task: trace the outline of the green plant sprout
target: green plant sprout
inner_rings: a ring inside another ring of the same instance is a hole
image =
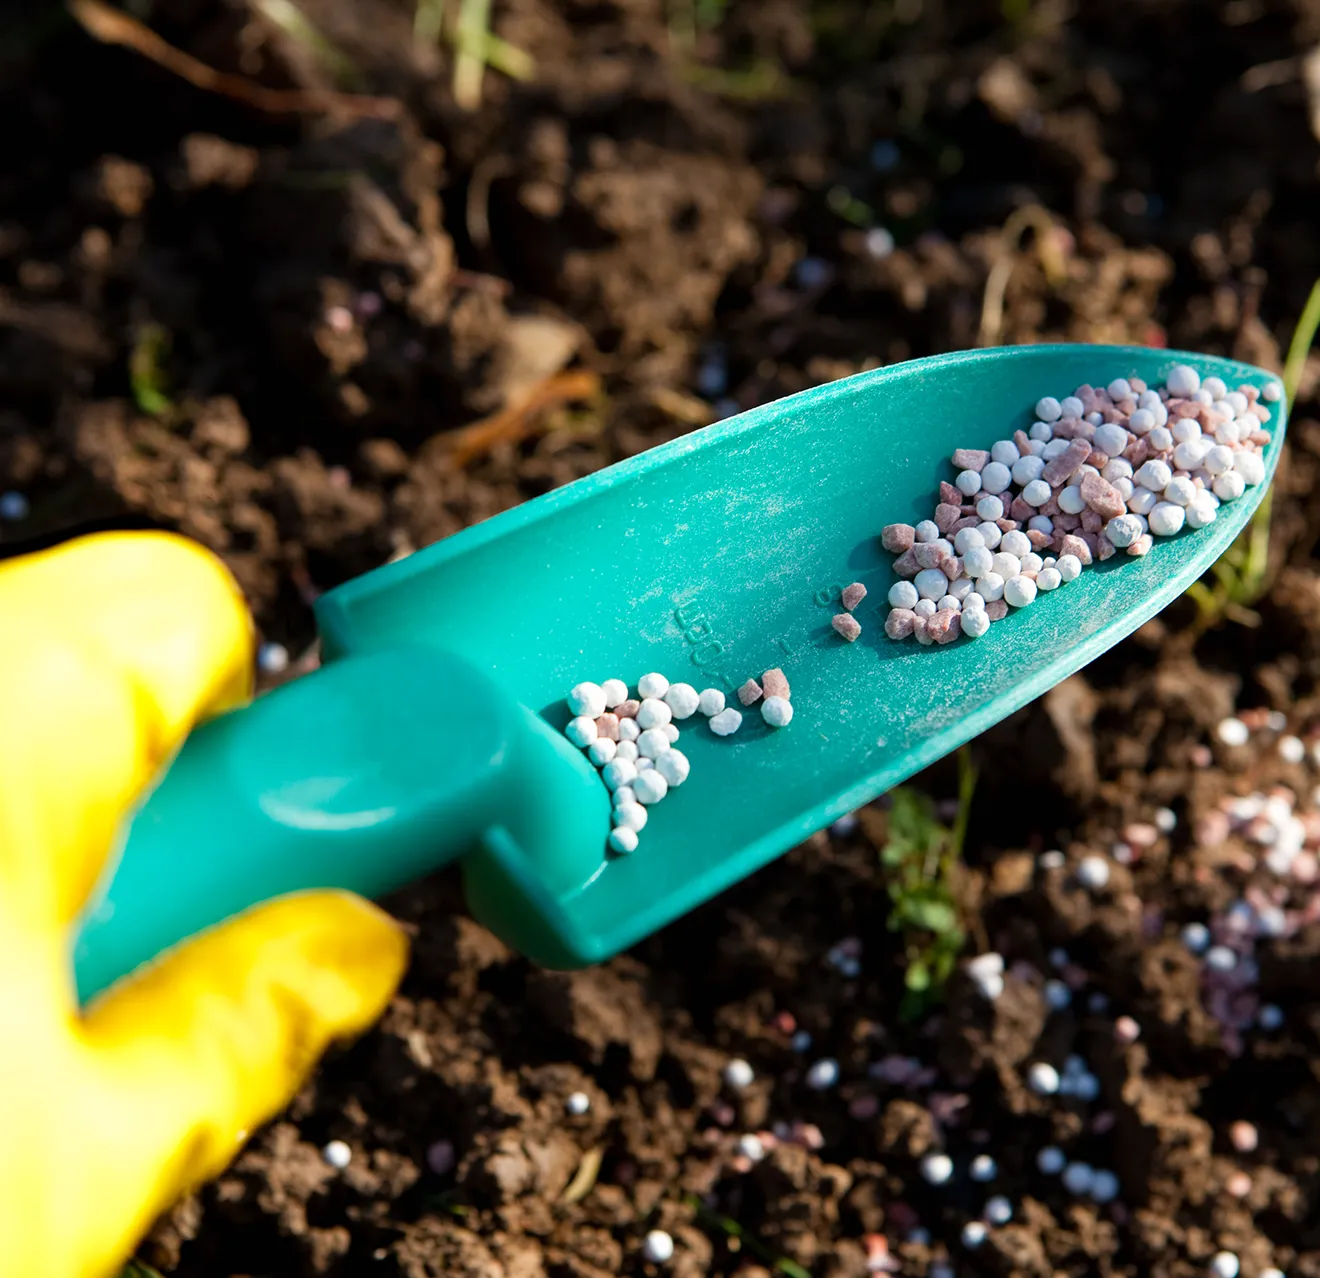
[[[888,889],[892,904],[888,927],[904,934],[906,954],[905,993],[899,1012],[902,1019],[914,1020],[940,999],[967,938],[960,924],[953,888],[957,865],[962,853],[977,775],[968,745],[958,751],[958,812],[951,827],[938,822],[930,797],[906,786],[892,790],[886,843],[881,851],[882,864],[891,872]]]
[[[254,7],[269,21],[293,41],[305,49],[332,77],[339,86],[348,89],[359,89],[362,85],[361,74],[350,58],[321,32],[291,0],[253,0]]]
[[[693,8],[695,22],[698,28],[705,30],[716,28],[723,21],[729,0],[694,0]]]
[[[667,23],[670,39],[677,51],[690,56],[699,32],[715,29],[723,21],[728,0],[669,0],[666,7]]]
[[[731,69],[710,66],[694,61],[681,62],[679,66],[680,73],[687,82],[704,91],[728,100],[755,103],[784,100],[797,96],[798,91],[794,83],[776,62],[761,57],[745,68]]]
[[[847,186],[841,184],[833,187],[827,192],[826,199],[827,206],[841,219],[861,228],[868,228],[874,225],[876,221],[875,211],[872,206],[852,193]]]
[[[1259,626],[1261,618],[1255,607],[1270,585],[1269,549],[1273,490],[1272,486],[1262,500],[1253,518],[1234,543],[1211,568],[1212,585],[1204,579],[1193,584],[1186,592],[1197,605],[1197,617],[1193,627],[1193,634],[1199,634],[1228,620],[1250,627]],[[1282,377],[1287,411],[1291,413],[1308,355],[1320,326],[1320,279],[1316,279],[1291,338]]]
[[[424,1209],[435,1212],[443,1212],[460,1220],[467,1218],[472,1212],[472,1208],[462,1201],[460,1192],[456,1187],[428,1195],[423,1200]]]
[[[486,60],[484,39],[490,32],[490,18],[491,0],[461,0],[459,14],[454,34],[455,59],[453,85],[454,99],[464,110],[474,110],[480,105]]]
[[[443,32],[446,6],[445,0],[418,0],[414,12],[414,38],[418,44],[433,44],[439,41]]]
[[[792,96],[795,91],[794,83],[778,63],[770,58],[757,58],[745,67],[732,69],[708,65],[697,60],[695,52],[698,36],[719,26],[725,17],[728,0],[669,0],[666,9],[669,40],[675,54],[680,75],[691,85],[724,99],[754,103],[783,99]]]
[[[120,1273],[119,1278],[163,1278],[159,1271],[141,1261],[135,1260],[129,1262]]]
[[[446,34],[455,52],[453,92],[456,103],[465,111],[475,111],[481,104],[485,68],[489,66],[512,79],[527,81],[535,75],[535,61],[528,53],[497,36],[490,28],[491,0],[460,0],[456,21],[448,22],[448,0],[418,0],[414,12],[414,38],[421,44],[434,43]]]
[[[786,1257],[776,1257],[774,1251],[763,1241],[734,1219],[712,1211],[696,1195],[686,1195],[685,1202],[696,1214],[698,1221],[710,1228],[717,1229],[728,1238],[737,1240],[737,1249],[745,1249],[770,1266],[774,1272],[785,1275],[785,1278],[811,1278],[809,1271],[796,1262]]]
[[[128,370],[132,397],[140,411],[154,417],[162,417],[171,412],[174,406],[167,392],[167,380],[162,366],[170,351],[170,337],[168,331],[158,324],[148,323],[139,328],[129,356]]]

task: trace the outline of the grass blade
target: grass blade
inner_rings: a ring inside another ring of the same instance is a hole
[[[341,87],[356,89],[362,86],[361,76],[351,59],[322,33],[291,0],[254,0],[255,8],[290,39],[307,50]]]
[[[1204,580],[1193,584],[1187,592],[1199,609],[1194,631],[1199,634],[1226,619],[1250,626],[1259,625],[1260,617],[1253,609],[1269,587],[1269,552],[1273,497],[1273,487],[1266,493],[1250,522],[1233,545],[1211,569],[1216,583],[1211,587]],[[1310,351],[1320,328],[1320,279],[1316,279],[1290,339],[1282,380],[1287,410],[1291,412]]]
[[[480,106],[487,54],[491,0],[462,0],[455,36],[456,57],[454,71],[453,92],[456,103],[464,110],[473,111]]]
[[[414,37],[419,44],[433,44],[438,41],[443,31],[445,15],[445,0],[418,0],[414,14]]]
[[[1317,331],[1320,327],[1320,278],[1313,285],[1301,316],[1294,331],[1289,347],[1282,378],[1288,409],[1292,408],[1304,369],[1307,357],[1314,343]]]

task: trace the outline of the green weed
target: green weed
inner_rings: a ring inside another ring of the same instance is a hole
[[[480,103],[486,60],[484,42],[490,31],[491,0],[461,0],[454,41],[457,56],[454,67],[453,90],[455,100],[464,110],[475,110]]]
[[[162,365],[170,352],[170,337],[168,331],[158,324],[147,323],[138,330],[129,358],[129,376],[131,393],[139,410],[151,416],[161,417],[173,411],[173,403],[167,392],[167,379]]]
[[[728,1239],[737,1240],[735,1250],[745,1249],[770,1266],[774,1272],[785,1275],[785,1278],[811,1278],[809,1271],[796,1262],[786,1257],[776,1257],[774,1251],[764,1242],[734,1219],[712,1211],[697,1196],[691,1195],[686,1198],[687,1205],[696,1213],[699,1224],[721,1231]]]
[[[766,59],[758,59],[745,68],[731,69],[709,66],[693,61],[681,63],[679,69],[684,79],[695,87],[721,98],[748,103],[761,103],[791,98],[797,91],[793,82],[776,62]]]
[[[159,1271],[141,1261],[134,1260],[129,1262],[121,1272],[119,1278],[163,1278]]]
[[[449,22],[447,0],[418,0],[414,13],[414,36],[420,43],[433,43],[446,34],[456,54],[453,77],[453,92],[456,103],[464,110],[472,111],[480,107],[485,69],[488,65],[512,79],[528,81],[535,75],[535,61],[528,53],[497,36],[490,28],[491,0],[460,0],[456,21]]]
[[[714,29],[720,25],[724,18],[728,0],[668,0],[666,7],[666,17],[670,38],[676,50],[685,55],[690,55],[699,33]]]
[[[426,1210],[451,1215],[460,1220],[464,1219],[471,1214],[472,1208],[464,1202],[458,1189],[449,1189],[426,1196],[423,1201]]]
[[[694,0],[694,17],[697,27],[701,29],[712,29],[719,26],[725,16],[728,0]]]
[[[1197,605],[1196,634],[1228,621],[1252,627],[1260,624],[1260,616],[1253,608],[1269,587],[1269,548],[1273,491],[1272,487],[1265,495],[1251,520],[1232,545],[1210,569],[1211,584],[1205,578],[1193,584],[1186,593]],[[1287,411],[1290,416],[1307,357],[1320,327],[1320,279],[1316,279],[1290,341],[1282,379]]]
[[[727,68],[708,65],[697,60],[695,51],[700,33],[716,29],[723,21],[729,0],[668,0],[666,9],[669,38],[682,77],[696,88],[722,98],[751,103],[767,102],[792,96],[796,90],[794,82],[774,59],[758,58],[740,68]]]
[[[362,76],[350,58],[321,32],[291,0],[253,0],[254,7],[289,38],[308,52],[331,76],[340,87],[351,89],[362,88]]]
[[[414,38],[420,44],[434,44],[441,38],[445,21],[446,0],[418,0],[414,12]]]
[[[959,790],[957,815],[951,827],[938,822],[931,799],[914,789],[900,787],[892,791],[886,842],[880,853],[883,865],[891,872],[888,889],[892,904],[888,928],[904,935],[906,954],[905,994],[899,1013],[905,1019],[915,1019],[941,998],[966,939],[959,920],[953,885],[957,865],[962,853],[977,774],[967,745],[958,753]]]
[[[874,208],[869,204],[855,195],[844,185],[836,185],[827,192],[826,202],[831,211],[843,220],[861,228],[868,228],[874,225],[877,219]]]

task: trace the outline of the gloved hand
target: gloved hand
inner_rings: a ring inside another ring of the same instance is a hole
[[[406,965],[407,940],[387,915],[350,894],[318,890],[269,902],[187,943],[109,991],[80,1014],[73,997],[70,962],[71,927],[103,869],[121,819],[198,719],[240,703],[250,692],[251,626],[239,592],[224,568],[203,549],[181,539],[152,533],[97,536],[0,565],[0,1125],[0,1267],[6,1278],[98,1278],[115,1273],[157,1215],[184,1193],[226,1167],[249,1133],[286,1103],[332,1038],[364,1030],[381,1013]]]

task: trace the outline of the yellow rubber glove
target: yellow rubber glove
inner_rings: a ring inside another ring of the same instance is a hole
[[[177,1198],[227,1166],[248,1133],[285,1105],[331,1039],[363,1031],[381,1013],[405,967],[408,944],[396,924],[367,902],[345,893],[310,892],[269,902],[189,942],[78,1013],[69,972],[70,927],[99,876],[122,817],[197,720],[243,701],[251,687],[251,626],[239,592],[220,562],[192,543],[161,534],[118,534],[91,538],[0,566],[0,1267],[6,1278],[102,1278],[115,1273],[156,1217]]]

